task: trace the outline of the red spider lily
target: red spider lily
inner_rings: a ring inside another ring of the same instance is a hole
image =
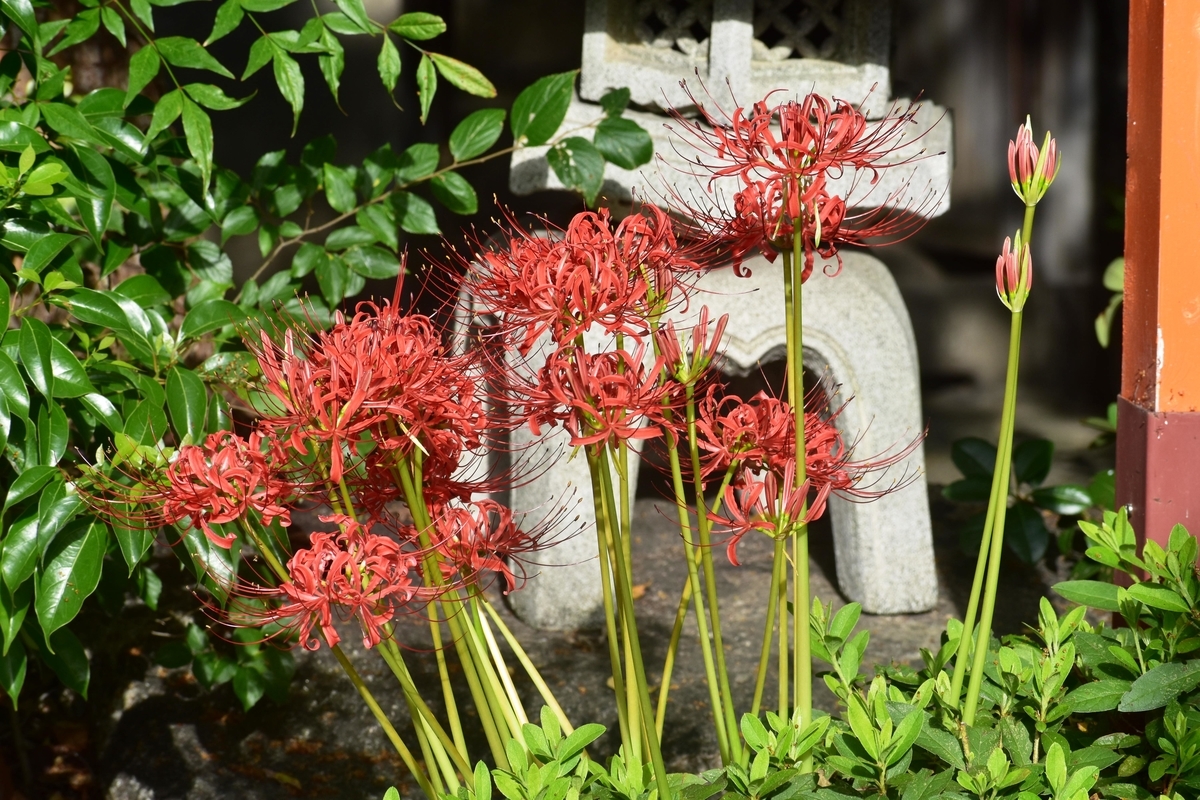
[[[580,446],[606,442],[613,444],[623,440],[656,438],[661,435],[666,413],[663,402],[670,390],[657,380],[665,359],[658,357],[649,368],[643,362],[645,347],[640,344],[633,353],[621,350],[590,355],[580,347],[563,348],[553,355],[539,373],[537,386],[527,388],[525,401],[530,427],[538,435],[542,424],[562,423],[572,436],[570,445]]]
[[[724,314],[718,320],[710,333],[709,326],[709,308],[703,305],[697,322],[686,344],[680,338],[672,321],[668,320],[655,333],[655,342],[665,362],[664,366],[668,373],[682,385],[694,385],[703,376],[718,354],[723,335],[730,315]]]
[[[703,463],[703,476],[724,472],[735,464],[753,471],[768,469],[780,474],[794,459],[795,450],[794,415],[790,404],[760,391],[747,402],[731,394],[717,401],[713,391],[701,402],[697,422],[698,443],[705,456]]]
[[[1022,242],[1021,232],[1017,231],[1014,239],[1006,238],[996,264],[996,282],[997,294],[1006,307],[1015,312],[1021,312],[1032,287],[1032,262],[1029,245]]]
[[[795,487],[795,468],[793,463],[788,463],[781,477],[770,471],[757,474],[744,470],[740,483],[726,487],[724,507],[726,516],[709,512],[709,519],[729,528],[730,537],[727,542],[727,556],[732,565],[741,566],[735,550],[745,534],[756,529],[778,539],[789,535],[796,524],[811,521],[817,517],[811,508],[806,511],[805,506],[809,488],[808,481],[799,487]]]
[[[442,569],[445,577],[466,584],[478,584],[483,573],[490,571],[501,576],[506,584],[505,594],[517,589],[520,582],[513,570],[521,556],[543,548],[547,545],[544,531],[529,533],[522,530],[514,523],[512,510],[492,500],[481,500],[468,504],[443,506],[436,511],[435,524],[438,540],[434,547],[443,558]]]
[[[209,435],[202,444],[182,446],[158,483],[113,489],[123,495],[118,502],[158,507],[142,516],[141,523],[153,526],[170,525],[187,520],[193,528],[200,529],[215,545],[228,549],[237,535],[220,535],[211,526],[235,522],[251,511],[259,512],[265,525],[278,518],[285,525],[290,525],[290,511],[286,503],[297,487],[281,476],[283,472],[277,466],[281,457],[272,447],[264,448],[266,441],[261,433],[254,431],[246,440],[230,431],[219,431]]]
[[[472,363],[464,357],[446,356],[440,335],[426,316],[401,314],[395,305],[362,303],[349,323],[339,320],[333,328],[297,345],[294,330],[285,331],[282,344],[275,343],[262,331],[259,342],[251,344],[263,373],[263,388],[279,407],[260,423],[303,455],[312,441],[327,446],[330,480],[341,481],[345,468],[345,449],[368,434],[380,448],[408,453],[415,449],[429,449],[421,440],[435,437],[434,431],[452,431],[457,438],[452,449],[457,453],[479,445],[479,436],[486,422],[477,394]]]
[[[1033,141],[1031,120],[1028,116],[1025,124],[1019,126],[1016,140],[1009,143],[1008,154],[1008,164],[1011,183],[1016,194],[1028,206],[1036,206],[1056,177],[1061,166],[1061,160],[1055,140],[1047,131],[1041,150]]]
[[[643,312],[650,306],[660,313],[675,291],[676,276],[699,268],[677,243],[669,217],[657,208],[646,206],[613,226],[607,211],[578,213],[561,235],[548,238],[536,236],[512,224],[502,248],[480,252],[477,264],[466,264],[466,284],[481,305],[499,317],[503,326],[518,333],[517,351],[527,354],[541,335],[549,330],[556,344],[566,344],[595,325],[612,334],[622,334],[641,339],[648,331]]]
[[[310,547],[296,552],[286,565],[290,579],[274,589],[257,592],[278,603],[245,612],[259,624],[274,623],[296,633],[305,649],[316,650],[320,645],[319,632],[330,646],[338,644],[341,638],[334,626],[335,614],[355,617],[362,628],[364,648],[372,648],[380,642],[383,634],[382,627],[391,621],[402,608],[419,596],[428,594],[414,579],[418,563],[417,555],[403,550],[401,543],[389,537],[373,534],[352,518],[339,515],[321,516],[322,521],[339,524],[340,532],[317,532],[310,535]]]

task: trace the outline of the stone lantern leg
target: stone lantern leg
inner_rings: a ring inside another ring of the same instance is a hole
[[[683,160],[686,147],[668,136],[666,116],[655,109],[691,103],[678,84],[686,80],[698,97],[706,91],[721,102],[748,104],[776,89],[791,97],[815,92],[861,104],[869,119],[883,118],[892,104],[887,65],[889,4],[884,0],[588,0],[580,90],[562,127],[573,131],[604,113],[596,102],[612,88],[629,87],[633,104],[648,110],[626,112],[654,138],[656,159],[641,170],[630,171],[608,164],[602,193],[611,200],[656,199],[668,192],[713,203],[728,200],[731,185],[701,185]],[[836,423],[860,460],[904,446],[923,431],[916,349],[908,312],[885,265],[868,253],[844,253],[844,270],[831,278],[818,266],[803,293],[805,366],[838,388],[834,404],[853,398]],[[923,449],[918,447],[874,488],[906,480],[899,490],[869,504],[833,499],[830,504],[839,587],[869,613],[922,612],[935,606],[937,594]],[[741,279],[727,269],[710,272],[700,281],[698,299],[679,321],[694,319],[701,303],[715,316],[729,312],[724,371],[744,374],[785,352],[782,268],[758,257],[745,263],[753,277]],[[832,184],[856,208],[893,204],[932,217],[949,208],[951,124],[943,110],[924,102],[908,139],[920,138],[907,155],[925,151],[906,166],[884,171],[876,185],[848,174]],[[538,555],[542,570],[511,598],[515,611],[531,626],[560,629],[578,627],[599,617],[601,597],[594,539],[584,534]],[[545,471],[537,480],[512,492],[514,510],[542,507],[550,500],[587,492],[586,466],[577,458]],[[563,188],[547,165],[546,148],[526,148],[513,154],[510,184],[516,193]],[[533,449],[563,450],[562,442],[548,440]],[[590,502],[575,506],[590,516]]]

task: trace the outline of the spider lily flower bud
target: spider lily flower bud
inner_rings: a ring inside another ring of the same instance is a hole
[[[1047,131],[1041,150],[1033,142],[1031,120],[1028,116],[1026,123],[1019,127],[1016,140],[1009,143],[1008,158],[1010,179],[1015,193],[1028,206],[1033,206],[1038,203],[1054,180],[1061,165],[1061,159],[1055,141]]]
[[[1021,312],[1032,286],[1032,261],[1028,244],[1023,243],[1019,230],[1015,235],[1015,240],[1006,237],[1002,251],[996,262],[996,283],[997,293],[1004,305],[1014,312]]]
[[[690,358],[687,354],[673,323],[669,320],[655,332],[655,341],[664,360],[664,366],[677,381],[684,385],[694,384],[703,375],[719,352],[721,341],[728,322],[728,314],[723,315],[717,320],[713,331],[709,331],[709,309],[705,306],[701,308],[698,323],[693,327],[690,338]]]

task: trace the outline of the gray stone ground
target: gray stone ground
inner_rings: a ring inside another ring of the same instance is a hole
[[[244,714],[228,688],[202,693],[184,671],[145,666],[146,659],[118,655],[127,676],[93,696],[93,703],[107,703],[113,714],[98,729],[95,784],[111,800],[205,800],[218,797],[262,800],[297,797],[378,798],[393,781],[414,793],[380,731],[327,651],[297,652],[298,672],[286,707],[265,700]],[[645,589],[636,607],[652,682],[657,683],[679,592],[685,578],[679,536],[666,502],[642,498],[636,505],[635,581]],[[510,616],[509,620],[574,722],[597,721],[615,729],[606,647],[599,630],[547,634],[527,628]],[[919,660],[919,648],[935,645],[946,619],[959,611],[968,587],[974,561],[957,550],[952,507],[933,496],[941,597],[935,610],[920,615],[864,617],[863,623],[873,634],[867,658],[876,663]],[[770,541],[746,539],[740,551],[744,566],[730,567],[719,550],[718,573],[729,667],[739,710],[748,706],[752,694],[770,562]],[[714,765],[716,751],[694,626],[690,619],[672,685],[672,701],[664,747],[671,769],[694,770]],[[1036,604],[1054,578],[1044,570],[1012,564],[1004,573],[998,627],[1012,632],[1036,616]],[[346,649],[395,721],[406,718],[395,684],[381,661],[361,649],[348,629]],[[828,529],[813,531],[813,594],[839,606],[844,602],[832,585],[832,551]],[[401,636],[412,651],[409,661],[433,698],[433,658],[419,650],[428,647],[424,625],[415,619],[401,626]],[[610,733],[600,749],[615,749],[615,737]],[[826,693],[817,702],[829,709],[833,699]],[[527,705],[532,712],[539,706],[530,690]]]

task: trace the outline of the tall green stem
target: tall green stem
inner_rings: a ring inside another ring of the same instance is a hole
[[[555,715],[563,731],[568,735],[574,732],[574,728],[552,692],[526,652],[490,602],[484,596],[481,603],[515,654],[545,702]]]
[[[1007,493],[1011,472],[1011,461],[1013,426],[1010,421],[1005,439],[998,449],[996,466],[1003,489],[1002,501],[998,503],[994,517],[985,590],[979,627],[976,636],[970,679],[963,709],[963,721],[968,725],[973,725],[980,692],[991,633],[998,582],[1000,563],[1003,552],[1005,519],[1007,508]],[[1011,314],[1011,327],[1005,393],[1005,412],[1011,419],[1015,412],[1021,331],[1022,311]],[[1027,221],[1033,216],[1027,213]]]
[[[690,578],[684,582],[680,597],[661,676],[655,719],[655,729],[661,741],[663,730],[672,674],[686,616],[693,594],[692,584]],[[719,750],[724,753],[723,742],[718,738]]]
[[[760,710],[769,664],[769,659],[776,619],[776,599],[778,595],[781,575],[780,567],[783,562],[783,557],[780,552],[784,546],[783,540],[774,540],[775,552],[770,585],[768,593],[767,611],[756,677],[755,687],[750,714],[756,717]]]

